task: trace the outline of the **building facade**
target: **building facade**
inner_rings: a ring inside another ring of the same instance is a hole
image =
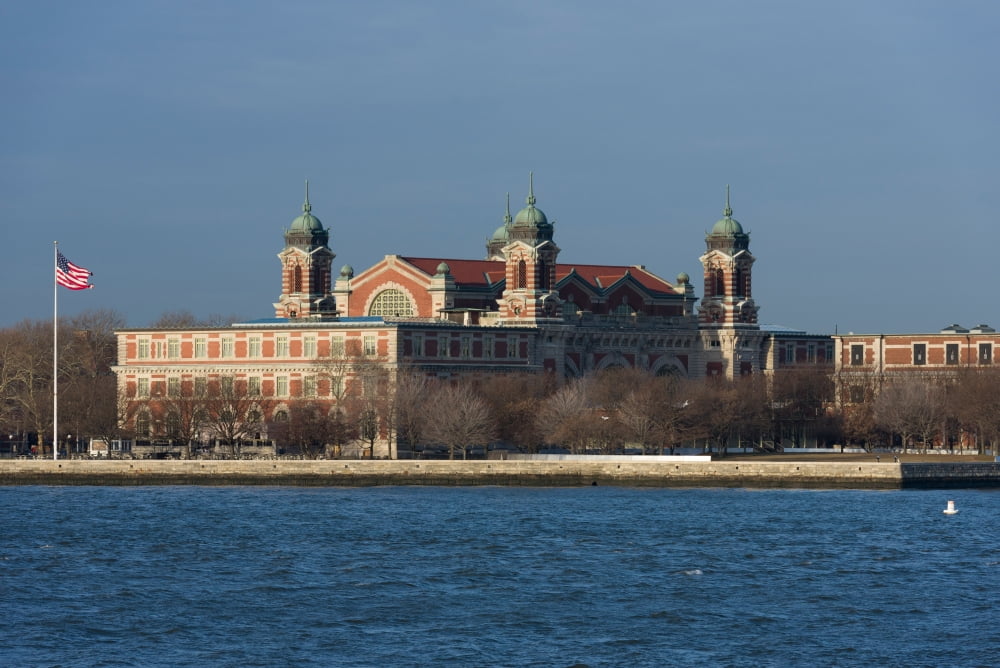
[[[125,415],[141,438],[177,432],[178,410],[170,408],[173,399],[195,396],[219,396],[239,387],[254,403],[242,439],[267,438],[267,426],[287,418],[295,402],[309,400],[335,412],[345,399],[344,387],[360,381],[358,369],[377,368],[391,377],[402,369],[432,376],[504,373],[548,373],[560,378],[577,377],[611,367],[637,367],[655,374],[730,378],[808,365],[833,366],[833,340],[796,331],[761,328],[752,289],[753,257],[744,227],[732,217],[728,189],[723,215],[706,237],[706,252],[701,257],[705,292],[700,305],[688,275],[681,272],[672,283],[640,265],[578,264],[561,259],[552,224],[537,203],[531,178],[524,207],[512,217],[509,203],[502,223],[488,240],[485,260],[390,255],[359,273],[347,264],[333,277],[334,250],[329,247],[330,231],[313,215],[307,187],[302,212],[285,232],[280,259],[280,293],[273,305],[275,317],[218,328],[120,330],[116,371]],[[391,426],[382,426],[378,442],[391,455]]]
[[[951,379],[962,369],[993,369],[1000,344],[1000,335],[994,328],[982,324],[968,329],[954,323],[936,333],[910,334],[851,334],[833,336],[836,359],[835,369],[838,389],[838,401],[843,405],[863,403],[870,400],[885,383],[905,379]]]

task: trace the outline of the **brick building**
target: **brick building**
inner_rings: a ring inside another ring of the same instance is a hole
[[[836,359],[835,370],[838,388],[838,399],[841,404],[861,403],[868,400],[886,381],[909,378],[946,378],[954,376],[959,369],[972,368],[992,368],[1000,342],[1000,335],[990,326],[982,324],[968,329],[954,323],[936,333],[908,334],[851,334],[833,336]]]
[[[280,275],[281,294],[273,305],[275,317],[222,327],[177,330],[133,329],[120,330],[117,373],[128,416],[139,435],[151,438],[171,432],[170,399],[201,394],[223,382],[237,385],[256,398],[251,437],[266,438],[268,425],[287,417],[293,402],[303,399],[321,402],[335,410],[345,386],[357,381],[353,364],[340,364],[343,378],[329,371],[345,358],[376,366],[391,375],[403,368],[434,376],[522,372],[574,377],[616,366],[643,368],[657,374],[729,378],[808,365],[831,365],[833,347],[829,338],[791,330],[761,329],[752,290],[752,265],[748,234],[732,216],[728,190],[723,215],[706,237],[706,253],[701,257],[705,295],[699,307],[689,276],[681,272],[673,283],[640,266],[577,264],[561,259],[552,224],[537,204],[531,179],[525,207],[511,217],[509,201],[503,222],[488,240],[485,260],[390,255],[360,273],[345,264],[334,278],[330,232],[313,213],[307,186],[302,212],[285,232]],[[381,441],[386,448],[392,437],[382,429]]]

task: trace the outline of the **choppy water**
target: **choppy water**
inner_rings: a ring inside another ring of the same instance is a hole
[[[987,666],[1000,664],[1000,492],[976,490],[877,492],[703,489],[636,489],[408,488],[0,487],[0,664],[15,666],[587,666],[700,665],[733,666]],[[941,512],[950,497],[962,512],[950,518]]]

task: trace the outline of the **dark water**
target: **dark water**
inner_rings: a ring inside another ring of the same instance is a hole
[[[0,663],[9,666],[572,666],[696,665],[725,666],[987,666],[1000,664],[1000,491],[909,492],[643,489],[395,488],[339,489],[159,487],[136,488],[0,487]],[[947,517],[940,511],[954,498],[961,514]]]

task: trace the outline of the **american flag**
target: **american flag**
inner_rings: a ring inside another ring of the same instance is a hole
[[[91,289],[95,287],[88,282],[92,272],[69,261],[61,252],[57,251],[57,258],[55,274],[57,283],[72,290],[78,290]]]

